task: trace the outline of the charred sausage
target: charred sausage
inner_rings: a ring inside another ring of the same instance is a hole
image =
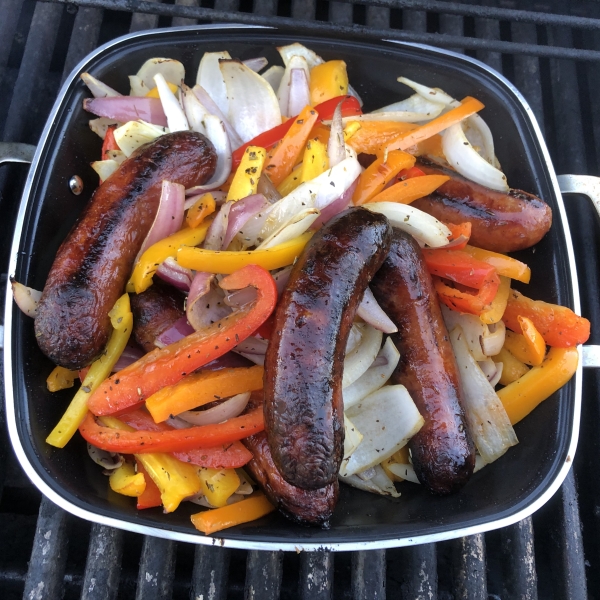
[[[550,207],[541,199],[531,194],[518,190],[511,190],[507,193],[495,191],[473,182],[467,180],[454,171],[433,165],[420,160],[416,165],[427,174],[449,175],[451,179],[438,188],[433,194],[415,201],[412,205],[446,223],[458,223],[470,221],[472,225],[470,243],[482,248],[498,252],[511,252],[527,248],[539,242],[551,227],[552,215]]]
[[[305,490],[291,485],[284,480],[273,462],[265,431],[246,438],[242,442],[254,457],[244,466],[264,491],[271,502],[287,517],[297,523],[307,525],[317,525],[327,529],[339,495],[339,487],[337,479],[331,484],[317,490]]]
[[[133,337],[146,353],[156,349],[155,339],[168,329],[177,321],[186,314],[183,308],[185,298],[183,294],[172,286],[156,280],[151,287],[139,294],[130,295],[131,307],[134,319]]]
[[[156,215],[161,193],[162,181],[166,179],[189,187],[204,183],[211,177],[216,165],[216,153],[211,143],[203,136],[194,132],[185,131],[165,135],[142,147],[96,190],[74,227],[60,247],[51,269],[39,304],[35,327],[38,344],[43,352],[57,364],[72,369],[79,369],[87,365],[97,357],[105,346],[111,331],[108,313],[123,291],[135,259]]]
[[[385,218],[362,208],[350,208],[331,220],[314,235],[292,270],[288,284],[276,309],[274,331],[269,344],[265,361],[265,422],[271,453],[279,471],[288,483],[304,489],[318,489],[335,482],[343,455],[344,424],[341,384],[345,346],[358,304],[371,278],[386,256],[392,230]]]
[[[393,383],[402,384],[407,388],[425,421],[424,425],[409,443],[414,468],[421,483],[435,494],[446,494],[456,491],[466,483],[473,471],[475,459],[474,448],[466,429],[460,398],[456,363],[433,285],[418,244],[411,236],[399,230],[394,230],[394,236],[388,256],[370,284],[376,299],[399,329],[391,338],[400,352],[400,362],[391,378]]]

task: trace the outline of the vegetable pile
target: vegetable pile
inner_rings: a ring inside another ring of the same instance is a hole
[[[192,516],[193,525],[206,534],[262,517],[276,508],[243,469],[254,457],[242,440],[265,430],[262,405],[265,353],[273,332],[273,314],[296,261],[316,230],[353,205],[381,214],[418,241],[439,300],[457,362],[466,424],[477,451],[477,469],[496,460],[518,442],[513,426],[569,380],[579,364],[577,347],[589,337],[589,322],[568,309],[528,298],[510,287],[512,279],[527,285],[531,275],[528,266],[510,256],[469,245],[472,223],[443,223],[410,203],[435,193],[451,176],[424,173],[422,160],[433,161],[493,191],[508,193],[509,185],[496,157],[491,131],[479,114],[484,105],[472,96],[459,101],[442,92],[401,77],[397,80],[415,93],[403,100],[367,113],[350,85],[344,61],[326,61],[299,43],[278,49],[285,64],[267,67],[267,59],[235,60],[225,51],[204,54],[193,87],[187,87],[184,65],[161,57],[147,61],[131,79],[130,95],[123,95],[85,72],[81,77],[94,97],[84,100],[84,108],[96,116],[89,125],[103,140],[100,159],[91,165],[104,183],[142,146],[168,133],[189,130],[205,135],[215,149],[218,164],[208,183],[189,189],[172,181],[163,181],[159,209],[122,295],[110,313],[113,331],[103,355],[79,373],[57,366],[47,378],[51,392],[82,384],[46,442],[62,449],[78,429],[89,445],[91,457],[106,470],[112,491],[136,498],[138,510],[161,506],[170,513],[186,500],[208,508]],[[405,387],[388,383],[401,358],[390,336],[398,329],[367,288],[357,311],[346,348],[342,382],[344,406],[344,456],[338,479],[359,489],[399,497],[397,482],[419,483],[406,444],[423,426],[423,418]],[[157,335],[150,352],[143,351],[131,335],[136,329],[130,299],[156,286],[158,279],[181,292],[180,315]],[[23,311],[34,318],[40,293],[13,281],[14,298]],[[397,424],[382,429],[380,422]]]

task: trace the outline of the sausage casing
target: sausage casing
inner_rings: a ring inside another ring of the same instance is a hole
[[[212,145],[203,135],[188,131],[166,134],[142,147],[122,164],[120,168],[97,189],[73,228],[59,249],[49,274],[38,308],[38,314],[35,323],[35,332],[40,349],[55,363],[70,369],[78,369],[87,365],[99,355],[107,342],[111,329],[108,313],[123,291],[136,257],[155,217],[159,204],[163,179],[189,187],[204,183],[211,177],[216,165],[216,154]]]
[[[269,344],[265,361],[265,424],[272,456],[279,471],[288,483],[304,489],[322,488],[336,480],[343,455],[344,426],[341,382],[345,347],[357,307],[371,278],[386,257],[392,230],[385,218],[362,208],[350,208],[331,220],[314,235],[292,270],[289,281],[276,309],[274,331]]]
[[[419,161],[416,165],[427,174],[447,175],[452,177],[429,196],[414,201],[411,205],[447,223],[458,223],[470,221],[472,225],[470,241],[474,246],[498,252],[510,252],[528,248],[539,242],[550,229],[552,221],[552,213],[550,207],[541,199],[531,194],[518,190],[511,190],[507,193],[495,191],[468,180],[453,171]]]
[[[418,244],[410,235],[395,229],[389,253],[384,263],[371,282],[370,287],[379,303],[398,328],[398,332],[392,335],[392,340],[400,352],[400,361],[391,379],[393,383],[405,385],[425,421],[421,429],[409,442],[414,469],[421,483],[435,494],[446,494],[456,491],[466,483],[473,471],[475,459],[474,448],[467,431],[461,405],[456,363],[434,288]]]

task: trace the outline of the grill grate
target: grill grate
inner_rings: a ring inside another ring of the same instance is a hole
[[[0,588],[2,598],[132,598],[246,598],[250,599],[411,598],[592,599],[600,588],[600,532],[597,503],[600,495],[596,464],[600,447],[593,425],[600,417],[598,373],[584,374],[584,407],[580,446],[573,470],[555,497],[532,517],[502,530],[441,543],[385,551],[287,554],[195,546],[138,536],[75,519],[47,501],[25,480],[9,448],[3,425],[0,449],[6,456],[6,473],[0,473],[0,486],[4,486],[0,507]],[[317,2],[313,0],[178,0],[162,3],[128,0],[59,0],[54,4],[27,0],[0,0],[0,130],[3,141],[36,142],[60,84],[78,61],[99,44],[132,30],[212,21],[281,26],[307,31],[428,43],[462,50],[503,72],[525,94],[545,133],[557,172],[598,173],[600,134],[600,2],[530,2],[525,12],[522,2],[508,0],[455,3],[427,0],[376,0],[372,2]],[[580,273],[583,314],[598,324],[598,233],[593,210],[580,198],[570,196],[568,210]],[[26,168],[13,166],[0,169],[1,236],[9,240]],[[5,243],[0,251],[0,259],[6,265],[9,251]],[[599,343],[597,325],[590,343]]]

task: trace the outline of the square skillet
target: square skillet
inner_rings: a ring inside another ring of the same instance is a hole
[[[351,81],[364,101],[366,110],[372,110],[410,95],[411,91],[395,80],[402,75],[432,87],[439,87],[459,99],[471,94],[486,104],[482,114],[493,132],[498,157],[512,187],[532,192],[549,202],[555,218],[551,232],[534,248],[518,253],[518,257],[532,267],[532,282],[522,288],[528,296],[580,309],[571,244],[562,201],[544,143],[530,109],[512,85],[480,62],[447,51],[392,42],[366,43],[332,38],[297,36],[276,30],[229,26],[208,26],[155,31],[127,36],[106,44],[81,63],[65,84],[44,131],[28,177],[17,224],[8,272],[18,281],[37,289],[42,289],[56,251],[97,184],[97,177],[88,164],[99,157],[100,141],[87,125],[91,116],[82,110],[82,100],[90,95],[77,75],[87,71],[121,92],[129,89],[128,74],[135,74],[144,61],[154,56],[178,59],[186,66],[188,83],[193,82],[202,53],[227,49],[233,57],[244,59],[265,55],[272,64],[282,64],[275,47],[298,41],[327,59],[345,59]],[[398,500],[370,494],[343,485],[330,530],[298,527],[276,513],[255,522],[225,530],[210,538],[195,531],[188,516],[200,509],[186,502],[175,513],[165,516],[160,509],[137,511],[134,500],[112,493],[100,468],[89,459],[83,440],[78,435],[62,450],[50,447],[44,441],[72,397],[73,389],[50,395],[44,381],[54,366],[39,350],[34,338],[33,321],[22,314],[12,300],[9,289],[6,302],[5,335],[6,402],[10,434],[19,461],[36,486],[54,502],[81,518],[137,532],[176,540],[251,549],[313,550],[318,549],[351,550],[401,546],[442,540],[497,528],[520,520],[541,506],[558,489],[571,464],[578,436],[582,371],[515,428],[520,443],[492,465],[477,473],[461,492],[449,497],[434,497],[410,482],[398,485],[402,495]],[[82,196],[74,196],[67,185],[72,175],[80,175],[85,186]]]

